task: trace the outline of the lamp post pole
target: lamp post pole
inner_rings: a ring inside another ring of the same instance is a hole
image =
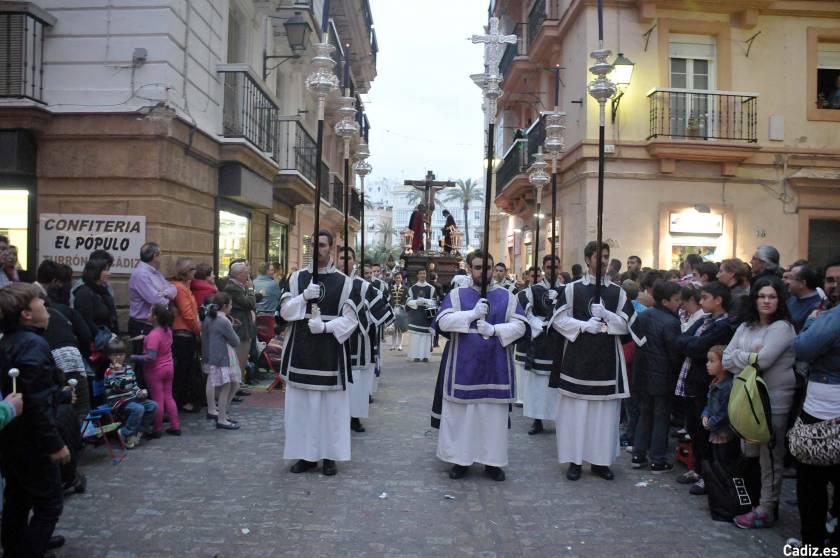
[[[322,14],[321,42],[314,45],[316,53],[312,60],[313,72],[306,78],[306,89],[316,97],[317,105],[316,164],[314,215],[314,228],[312,238],[312,282],[318,284],[318,256],[320,221],[320,204],[323,185],[320,169],[323,151],[324,119],[325,106],[327,98],[338,86],[338,81],[334,72],[335,62],[330,55],[336,49],[327,42],[327,32],[329,12],[329,0],[324,0],[324,8]]]
[[[541,210],[542,188],[551,180],[545,170],[547,166],[542,150],[541,145],[534,157],[534,162],[531,166],[529,172],[529,181],[535,189],[536,201],[535,228],[533,254],[534,252],[533,275],[532,285],[538,284],[539,262],[539,239]]]
[[[616,86],[606,77],[614,68],[606,60],[612,52],[603,48],[603,0],[597,0],[598,34],[598,49],[592,52],[590,56],[597,61],[588,70],[597,77],[588,84],[589,95],[599,102],[599,150],[598,173],[597,210],[597,231],[596,246],[597,250],[596,269],[596,291],[595,296],[599,301],[603,285],[603,269],[602,260],[604,185],[605,149],[605,102],[616,94]]]

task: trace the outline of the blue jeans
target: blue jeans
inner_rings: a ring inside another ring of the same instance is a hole
[[[126,404],[124,408],[127,415],[122,430],[123,436],[128,437],[136,435],[140,429],[147,430],[151,428],[154,418],[157,405],[152,399],[147,399],[143,401],[132,401]]]
[[[633,455],[644,458],[649,451],[651,461],[655,463],[661,463],[666,461],[666,455],[670,423],[671,395],[656,395],[640,394],[639,411],[634,438]]]

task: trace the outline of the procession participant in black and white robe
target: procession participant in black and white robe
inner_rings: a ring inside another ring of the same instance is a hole
[[[531,328],[532,336],[528,341],[527,352],[522,363],[517,362],[517,366],[523,366],[523,380],[517,392],[523,401],[523,415],[533,419],[528,435],[538,434],[544,430],[543,420],[555,420],[557,400],[557,390],[549,388],[549,379],[551,372],[557,339],[553,339],[546,331],[553,315],[555,302],[563,283],[559,273],[555,272],[556,281],[553,289],[550,284],[551,270],[556,268],[557,258],[548,254],[543,259],[545,274],[540,282],[518,293],[518,301],[524,308]],[[519,357],[519,343],[516,356]]]
[[[439,370],[433,407],[432,426],[440,429],[437,448],[437,458],[453,464],[449,476],[454,480],[467,474],[470,465],[476,462],[484,464],[486,473],[497,482],[505,479],[503,468],[508,464],[507,432],[509,423],[509,409],[516,389],[512,353],[513,343],[529,333],[524,311],[511,292],[490,284],[486,299],[480,299],[483,268],[483,253],[477,251],[467,257],[471,267],[474,286],[454,289],[445,297],[435,324],[442,335],[448,338]],[[488,258],[488,280],[493,258]]]
[[[524,407],[524,393],[523,389],[526,378],[526,363],[530,349],[532,340],[529,338],[522,338],[516,345],[514,352],[514,359],[516,371],[516,378],[518,389],[515,405],[519,407]],[[527,299],[523,293],[530,287],[526,287],[520,290],[516,288],[515,284],[507,279],[507,283],[499,281],[498,285],[508,290],[517,296],[519,301],[527,311],[528,304]],[[532,267],[530,270],[532,276],[536,270],[538,279],[541,277],[539,268]],[[532,328],[532,335],[539,335],[539,330],[535,331]]]
[[[408,308],[409,329],[409,339],[408,358],[417,362],[422,361],[427,362],[431,353],[433,313],[426,311],[437,308],[437,294],[434,286],[426,282],[427,270],[419,270],[417,274],[417,282],[408,289],[408,296],[406,304]]]
[[[390,318],[391,314],[390,308],[384,301],[382,293],[361,277],[354,277],[350,300],[359,301],[359,305],[356,309],[360,325],[349,340],[353,381],[348,387],[350,395],[350,425],[353,432],[365,432],[360,419],[369,417],[369,399],[374,376],[374,354],[376,327]],[[340,265],[352,269],[355,264],[355,250],[350,247],[342,247],[339,259]]]
[[[493,269],[493,283],[514,293],[515,284],[508,276],[506,264],[503,262],[497,262]]]
[[[558,350],[555,356],[549,386],[558,390],[556,421],[561,427],[556,429],[558,458],[560,463],[570,463],[566,476],[570,480],[579,480],[583,461],[591,464],[592,472],[607,480],[612,480],[614,476],[610,468],[619,452],[619,430],[621,399],[629,397],[627,373],[620,337],[630,332],[637,344],[643,343],[633,333],[635,318],[633,306],[625,291],[604,277],[600,300],[596,296],[596,283],[595,278],[598,254],[596,242],[590,242],[583,250],[588,271],[580,280],[566,285],[557,298],[556,307],[551,326],[561,337],[556,337]],[[610,253],[609,246],[604,245],[601,251],[602,269],[607,271]]]
[[[375,264],[365,264],[363,267],[363,277],[371,283],[382,294],[384,302],[388,307],[389,317],[376,328],[375,336],[372,336],[372,346],[374,358],[374,376],[370,394],[371,398],[378,388],[379,378],[381,377],[382,361],[381,351],[384,340],[384,332],[387,325],[393,321],[394,317],[393,310],[390,303],[390,298],[391,291],[390,287],[380,276],[380,265]]]
[[[408,290],[403,283],[403,277],[399,272],[393,276],[392,284],[390,288],[390,302],[394,315],[394,326],[392,336],[392,345],[390,350],[403,351],[402,343],[403,335],[408,328],[408,318],[406,310],[406,305],[408,294]]]
[[[323,459],[323,473],[329,476],[337,473],[335,461],[350,461],[351,452],[349,420],[350,416],[350,400],[347,384],[352,381],[348,340],[358,326],[357,308],[361,305],[361,300],[351,298],[353,281],[335,268],[331,255],[334,241],[331,232],[320,230],[318,240],[317,261],[318,267],[318,284],[312,283],[312,267],[294,272],[289,281],[289,290],[281,296],[280,315],[290,326],[281,361],[281,373],[286,381],[285,404],[285,435],[284,458],[299,460],[291,467],[291,472],[300,473],[317,467],[317,461]]]

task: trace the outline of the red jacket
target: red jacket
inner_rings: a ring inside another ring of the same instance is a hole
[[[203,279],[193,279],[190,284],[190,288],[198,306],[204,306],[206,298],[215,294],[219,291],[215,285]]]

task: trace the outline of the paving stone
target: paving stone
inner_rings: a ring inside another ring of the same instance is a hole
[[[553,425],[549,421],[545,435],[527,436],[530,421],[515,407],[509,432],[510,462],[505,483],[492,482],[477,466],[467,478],[452,482],[447,475],[450,466],[435,459],[437,433],[429,427],[431,401],[440,355],[438,351],[429,364],[408,363],[396,353],[386,352],[385,370],[364,433],[353,433],[353,461],[338,464],[338,476],[325,478],[321,473],[289,474],[290,462],[282,460],[283,434],[282,394],[257,390],[231,411],[243,426],[239,431],[219,431],[201,413],[182,415],[183,436],[145,442],[116,467],[101,448],[87,448],[81,465],[89,480],[87,494],[68,497],[57,531],[69,537],[66,546],[57,553],[62,558],[141,558],[166,556],[236,558],[343,556],[407,557],[452,556],[476,557],[705,556],[723,557],[780,556],[785,539],[798,533],[798,515],[792,501],[795,482],[785,479],[780,523],[770,530],[746,531],[710,519],[705,498],[692,496],[674,480],[683,468],[661,476],[630,469],[630,455],[623,451],[615,466],[616,480],[608,483],[584,471],[580,482],[567,482],[564,469],[557,464]]]

